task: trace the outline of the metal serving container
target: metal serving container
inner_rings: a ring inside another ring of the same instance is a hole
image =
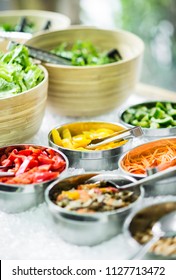
[[[123,145],[118,147],[106,150],[86,151],[81,151],[68,149],[57,145],[53,143],[51,135],[51,130],[48,136],[49,145],[63,152],[67,157],[69,161],[69,167],[82,168],[86,171],[94,171],[109,170],[113,170],[118,168],[118,160],[121,154],[128,150],[130,148],[132,140],[131,139]],[[97,122],[91,121],[93,122],[77,122],[65,124],[60,126],[56,127],[61,134],[63,129],[68,128],[73,135],[76,133],[78,134],[85,130],[104,128],[111,129],[115,131],[120,131],[119,127],[120,129],[126,129],[126,127],[117,123],[101,122]]]
[[[0,181],[0,210],[9,213],[16,213],[25,211],[31,208],[32,207],[36,206],[44,201],[44,191],[48,185],[52,182],[56,180],[56,179],[52,180],[49,180],[41,183],[29,184],[20,184],[22,185],[15,184],[11,184],[1,183]],[[5,149],[9,147],[9,148],[13,147],[14,148],[19,148],[19,147],[23,149],[28,147],[31,146],[37,148],[44,149],[42,148],[47,148],[49,147],[30,144],[16,144],[14,145],[6,146],[0,148],[0,155],[2,155]],[[59,177],[63,177],[66,172],[68,168],[68,160],[66,156],[61,152],[52,148],[50,149],[52,149],[57,153],[65,160],[66,164],[64,171],[60,173]]]
[[[45,199],[50,212],[54,221],[57,226],[58,233],[65,241],[79,245],[86,246],[92,246],[107,240],[118,234],[122,231],[122,226],[125,219],[134,207],[140,203],[144,195],[144,191],[142,187],[137,187],[133,189],[135,195],[137,195],[137,200],[132,203],[126,207],[118,209],[118,210],[88,214],[82,214],[72,211],[70,211],[60,207],[54,203],[54,195],[61,192],[63,190],[68,190],[72,188],[77,186],[78,184],[82,184],[90,178],[101,173],[87,173],[79,175],[73,176],[58,181],[53,183],[46,189],[45,194]],[[131,182],[137,181],[132,177],[110,174],[109,173],[109,178],[121,186]]]
[[[153,140],[151,139],[156,139],[164,137],[168,137],[174,135],[176,135],[176,126],[172,127],[164,128],[142,128],[144,135],[142,136]],[[153,107],[157,102],[164,103],[169,102],[176,105],[176,103],[175,103],[171,101],[165,101],[161,100],[163,101],[149,101],[136,104],[126,107],[125,107],[119,111],[118,116],[118,121],[125,126],[129,128],[135,127],[134,126],[125,122],[123,117],[125,112],[128,110],[126,109],[135,108],[139,106],[145,106],[149,108]]]
[[[175,176],[168,178],[160,180],[154,183],[149,183],[144,185],[145,192],[145,196],[149,196],[168,195],[176,195],[176,174],[175,172]],[[139,179],[146,177],[146,175],[141,174],[137,174],[131,173],[127,171],[123,168],[122,163],[124,159],[128,154],[135,155],[139,154],[144,150],[151,147],[156,147],[156,148],[163,143],[164,146],[165,141],[170,141],[172,144],[172,142],[176,144],[176,137],[166,137],[168,138],[163,138],[145,143],[137,146],[130,150],[124,153],[120,158],[118,162],[118,165],[123,175],[124,174],[129,176],[133,176],[135,179]]]
[[[130,247],[134,249],[134,254],[143,247],[142,246],[134,237],[134,235],[138,232],[145,232],[147,228],[148,228],[150,224],[158,220],[164,215],[172,211],[176,210],[176,197],[171,197],[167,196],[169,197],[165,197],[159,202],[155,197],[155,200],[151,201],[145,206],[141,207],[141,205],[130,214],[125,221],[123,228],[123,232],[126,239]],[[148,252],[144,257],[144,259],[154,259],[161,260],[176,259],[176,255],[164,255],[164,251],[162,255],[162,253]],[[175,242],[175,246],[176,248],[176,244]],[[159,250],[162,250],[162,246],[161,249]]]

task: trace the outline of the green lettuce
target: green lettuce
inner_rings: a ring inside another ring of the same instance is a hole
[[[28,49],[22,45],[18,45],[14,49],[10,51],[5,54],[0,53],[0,98],[4,98],[23,92],[32,88],[39,84],[44,78],[44,74],[41,68],[37,65],[35,65],[29,55]]]

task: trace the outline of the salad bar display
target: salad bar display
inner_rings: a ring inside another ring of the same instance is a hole
[[[33,37],[29,42],[33,48],[37,47],[41,55],[49,53],[70,63],[62,65],[42,60],[34,60],[28,48],[28,42],[23,45],[16,42],[7,53],[0,53],[0,107],[2,111],[0,118],[1,145],[0,150],[0,213],[6,213],[7,217],[18,217],[21,213],[25,216],[34,211],[38,212],[41,205],[45,200],[46,211],[53,219],[52,229],[56,231],[59,238],[73,245],[88,246],[103,246],[119,236],[128,236],[128,241],[132,240],[138,247],[150,240],[153,234],[153,225],[164,215],[175,210],[176,190],[176,112],[175,93],[164,94],[158,93],[153,88],[154,93],[144,94],[137,90],[133,92],[136,82],[136,77],[143,49],[143,42],[131,33],[120,31],[101,30],[94,28],[76,27],[60,31],[50,32]],[[147,258],[176,258],[176,233],[172,238],[166,236],[155,244],[146,255]],[[160,174],[172,167],[172,171],[166,183],[165,178],[149,184],[140,180],[155,173]],[[150,201],[150,207],[154,207],[153,213],[158,209],[152,219],[144,208]],[[168,205],[174,205],[162,208],[162,204],[156,204],[156,200],[167,200]],[[124,79],[126,84],[130,84],[129,89],[124,90]],[[27,23],[24,17],[22,32]],[[119,105],[128,104],[125,110]],[[51,100],[56,102],[56,112]],[[6,30],[12,31],[10,26],[6,26]],[[126,258],[130,258],[127,247]],[[91,115],[96,115],[94,120],[90,119]],[[105,105],[105,111],[102,106],[102,99]],[[53,45],[53,39],[59,34]],[[49,89],[48,86],[48,71],[49,73]],[[158,138],[151,141],[151,137]],[[120,102],[117,107],[117,98]],[[113,95],[108,95],[111,90]],[[130,76],[129,81],[125,79]],[[97,104],[97,95],[99,100]]]

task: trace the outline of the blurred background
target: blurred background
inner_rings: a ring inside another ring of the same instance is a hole
[[[72,24],[79,24],[95,26],[103,28],[112,29],[121,28],[132,32],[140,36],[145,41],[145,48],[144,61],[141,79],[141,82],[165,88],[176,91],[176,0],[136,0],[132,1],[126,0],[51,0],[32,0],[28,1],[20,0],[0,0],[0,10],[21,9],[38,9],[54,11],[63,13],[71,18]]]

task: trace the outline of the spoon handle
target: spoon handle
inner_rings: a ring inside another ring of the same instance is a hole
[[[155,235],[152,239],[142,246],[142,248],[138,250],[138,252],[131,257],[130,260],[138,260],[143,258],[143,257],[148,251],[154,243],[158,241],[160,237],[156,236]]]
[[[124,189],[138,186],[153,182],[160,181],[158,180],[169,178],[167,177],[171,177],[175,175],[176,177],[176,166],[174,166],[160,172],[158,172],[152,175],[146,177],[134,183],[131,183],[120,188],[123,189]]]

